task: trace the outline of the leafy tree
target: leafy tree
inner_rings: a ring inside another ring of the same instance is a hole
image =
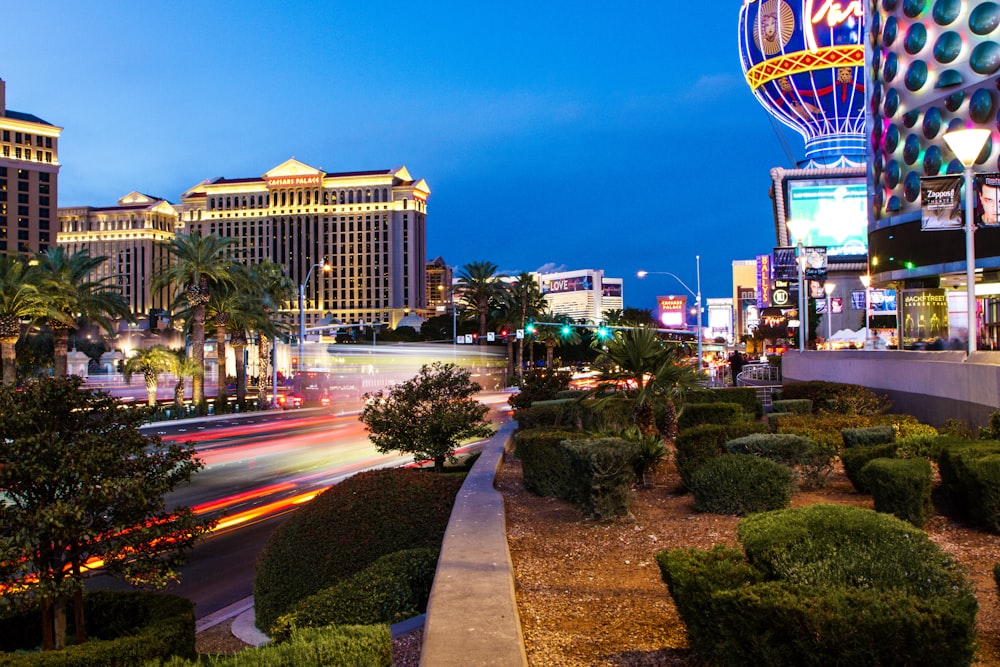
[[[259,290],[258,294],[262,297],[261,305],[267,317],[267,326],[256,328],[259,334],[259,354],[261,361],[261,377],[259,383],[259,402],[262,406],[265,402],[268,383],[265,380],[265,376],[269,377],[274,365],[272,350],[276,348],[277,338],[283,327],[288,327],[287,323],[277,321],[281,309],[295,296],[296,288],[294,281],[284,274],[283,266],[269,260],[250,267],[251,278],[250,282]],[[269,337],[273,338],[273,344],[270,344]]]
[[[152,408],[156,406],[158,386],[158,374],[171,370],[175,363],[175,353],[163,345],[155,345],[148,348],[136,348],[130,357],[124,361],[122,378],[129,384],[133,375],[140,372],[143,376],[147,392],[147,398],[148,406]]]
[[[37,287],[28,280],[29,264],[24,256],[2,255],[0,259],[0,357],[3,367],[3,386],[13,386],[16,382],[16,355],[15,346],[22,335],[21,319],[37,317],[43,313],[43,305],[37,291]]]
[[[522,272],[508,288],[504,311],[505,317],[505,325],[508,331],[515,329],[524,329],[527,322],[537,317],[545,310],[546,302],[534,277],[529,272]],[[518,340],[516,363],[512,358],[511,344],[508,345],[508,359],[516,365],[519,378],[523,378],[523,357],[524,337]]]
[[[237,271],[236,264],[226,253],[228,246],[234,243],[235,239],[210,235],[203,237],[196,233],[189,235],[179,234],[164,244],[170,255],[158,269],[151,286],[154,291],[170,286],[177,291],[175,300],[184,299],[190,309],[188,324],[191,334],[192,358],[204,370],[205,316],[206,305],[211,297],[212,287],[221,284],[232,284]],[[192,398],[195,405],[200,406],[204,401],[203,374],[192,376]]]
[[[574,323],[570,317],[549,312],[545,312],[540,317],[543,321],[548,322],[558,323],[558,326],[546,325],[538,325],[535,338],[546,347],[546,368],[551,369],[553,364],[555,348],[564,345],[576,345],[582,340],[576,327],[568,327],[565,331],[562,325],[570,325]]]
[[[19,391],[9,387],[0,388],[0,493],[0,583],[5,589],[2,601],[41,607],[43,644],[46,651],[65,647],[66,605],[72,599],[78,642],[85,641],[82,599],[84,569],[90,559],[100,559],[106,572],[135,584],[162,587],[175,578],[185,553],[211,528],[211,522],[199,518],[187,507],[167,508],[163,498],[179,484],[188,481],[202,466],[190,444],[163,445],[159,437],[145,435],[138,429],[148,417],[147,409],[123,410],[117,400],[106,393],[83,390],[79,376],[35,380]]]
[[[416,461],[433,459],[435,471],[442,472],[446,458],[452,458],[460,441],[467,438],[486,437],[492,433],[492,428],[484,419],[490,408],[472,398],[482,387],[471,380],[471,372],[454,364],[437,363],[422,366],[417,376],[390,389],[364,394],[365,406],[359,418],[368,429],[370,439],[381,454],[393,451],[413,453]]]
[[[642,309],[629,307],[622,310],[619,324],[633,324],[639,326],[644,326],[655,327],[660,326],[653,315],[651,309]]]
[[[131,320],[132,316],[128,302],[109,274],[101,278],[96,277],[98,271],[107,260],[106,256],[91,257],[88,250],[81,250],[69,255],[63,247],[51,247],[43,253],[36,254],[32,277],[46,306],[44,322],[53,332],[54,346],[54,376],[63,378],[67,373],[67,360],[69,332],[76,327],[78,319],[94,321],[110,334],[114,333],[113,318]]]
[[[485,340],[491,303],[495,301],[505,288],[497,272],[498,266],[488,261],[480,261],[467,264],[461,268],[454,291],[459,297],[460,303],[475,312],[478,319],[480,340]]]

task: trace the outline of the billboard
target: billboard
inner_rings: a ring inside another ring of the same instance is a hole
[[[657,299],[659,307],[659,320],[664,327],[669,328],[686,328],[687,324],[686,312],[687,310],[687,296],[661,296]]]
[[[847,178],[791,179],[786,180],[787,194],[787,220],[801,224],[804,230],[801,239],[790,234],[789,242],[796,245],[800,242],[808,246],[826,246],[828,256],[854,256],[867,254],[867,191],[864,177],[852,177]]]
[[[996,173],[976,174],[975,179],[976,206],[975,215],[975,223],[977,227],[995,227],[1000,226],[1000,191],[1000,174]]]
[[[903,347],[909,349],[920,348],[947,338],[949,333],[948,306],[945,289],[902,289],[902,337]]]
[[[964,225],[962,201],[960,192],[963,179],[961,175],[924,177],[920,179],[921,189],[921,230],[928,231],[962,229]]]

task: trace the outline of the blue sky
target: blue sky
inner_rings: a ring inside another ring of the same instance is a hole
[[[7,106],[62,127],[59,205],[109,205],[133,189],[178,202],[180,193],[207,178],[256,176],[291,157],[331,172],[405,167],[430,185],[427,254],[457,265],[489,259],[504,271],[598,269],[625,280],[625,305],[653,309],[656,295],[685,293],[670,276],[634,277],[637,269],[672,272],[696,289],[695,256],[700,255],[703,296],[731,297],[731,261],[770,251],[775,243],[768,170],[803,158],[803,140],[788,129],[781,130],[794,154],[786,155],[771,121],[743,81],[736,46],[740,0],[682,8],[670,1],[435,2],[413,3],[148,0],[142,3],[0,1],[5,29],[0,45],[0,75],[7,83]]]

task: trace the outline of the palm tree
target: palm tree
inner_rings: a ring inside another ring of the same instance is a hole
[[[564,344],[574,345],[579,343],[581,339],[579,334],[575,327],[569,326],[563,326],[573,324],[572,318],[564,315],[559,315],[549,312],[544,312],[539,316],[545,322],[558,323],[554,325],[541,325],[537,327],[536,339],[546,347],[546,368],[551,369],[554,361],[554,349]]]
[[[524,330],[527,322],[537,317],[545,310],[546,301],[540,290],[537,282],[532,274],[528,272],[523,272],[517,276],[509,290],[511,297],[515,320],[514,327]],[[523,355],[524,337],[518,340],[516,364],[519,378],[523,378]]]
[[[67,373],[67,359],[69,335],[80,319],[93,321],[111,334],[115,333],[112,318],[131,320],[132,316],[128,302],[117,286],[112,284],[114,277],[95,278],[96,271],[108,260],[105,256],[92,257],[86,249],[68,255],[64,247],[52,247],[42,253],[35,254],[32,276],[46,304],[46,312],[43,318],[44,322],[53,332],[54,346],[54,377],[64,377]]]
[[[28,260],[23,256],[0,255],[0,358],[2,362],[3,384],[8,387],[16,383],[16,357],[15,346],[22,333],[21,319],[33,319],[44,312],[44,306],[36,287],[30,280]]]
[[[184,397],[186,386],[185,378],[190,376],[192,377],[203,372],[203,368],[196,363],[195,360],[188,356],[183,349],[172,350],[173,357],[170,361],[170,367],[167,369],[176,377],[176,383],[174,389],[174,403],[176,407],[181,408],[184,403]]]
[[[205,328],[205,309],[211,295],[212,287],[222,284],[232,284],[237,271],[235,262],[226,255],[226,250],[235,240],[212,235],[203,237],[196,233],[189,235],[179,234],[164,244],[170,253],[167,261],[159,267],[151,285],[154,291],[170,286],[176,291],[175,306],[182,297],[190,309],[189,326],[191,337],[192,357],[203,372],[192,377],[192,400],[199,407],[204,401],[203,379]]]
[[[137,348],[129,358],[125,360],[123,370],[123,379],[130,384],[132,376],[137,373],[142,373],[147,391],[147,402],[150,407],[156,407],[158,384],[158,374],[172,369],[176,355],[172,350],[162,345],[155,345],[148,348]]]
[[[495,301],[500,294],[504,287],[497,272],[498,266],[488,261],[480,261],[466,264],[461,268],[457,281],[455,292],[459,297],[460,303],[474,311],[478,318],[480,339],[485,339],[491,302]]]
[[[246,276],[242,275],[244,267],[237,265],[239,269],[234,274],[234,282],[230,284],[224,283],[215,286],[205,307],[205,313],[206,321],[210,321],[214,325],[216,344],[216,356],[218,369],[217,388],[217,401],[224,403],[228,400],[226,362],[226,335],[229,330],[230,320],[236,311],[247,307],[248,293],[252,288]]]
[[[251,282],[263,297],[261,305],[268,316],[267,327],[255,327],[259,334],[259,355],[261,359],[261,378],[259,384],[259,402],[262,406],[266,400],[267,388],[266,377],[274,366],[275,360],[267,348],[276,349],[279,326],[275,319],[281,308],[286,306],[295,296],[296,288],[294,281],[284,274],[284,267],[269,260],[250,267]],[[273,346],[268,344],[268,335],[273,336]],[[263,362],[270,357],[270,368]]]

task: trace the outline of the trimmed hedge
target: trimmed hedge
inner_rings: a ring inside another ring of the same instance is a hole
[[[697,389],[686,392],[684,396],[685,403],[711,403],[715,402],[732,403],[738,403],[743,407],[748,420],[759,419],[763,416],[763,404],[757,394],[757,390],[752,387],[723,387],[710,389]]]
[[[841,434],[844,447],[848,448],[860,446],[873,446],[895,442],[895,429],[890,425],[875,426],[855,428],[846,428],[841,430]]]
[[[579,400],[566,398],[541,401],[535,401],[530,407],[520,408],[514,412],[514,418],[520,429],[530,429],[540,427],[562,427],[575,428],[580,420],[581,409]]]
[[[957,564],[932,543],[926,533],[889,515],[849,506],[816,505],[804,508],[756,514],[740,522],[737,533],[747,555],[726,546],[707,551],[681,549],[659,552],[655,558],[687,629],[689,642],[702,659],[713,664],[786,666],[813,665],[969,665],[974,655],[976,600],[972,588]]]
[[[176,659],[163,663],[162,667],[189,667],[193,665],[206,667],[392,667],[392,638],[388,627],[384,625],[366,626],[346,625],[309,628],[293,631],[287,641],[244,650],[235,655],[213,656],[202,656],[197,663]],[[161,662],[147,664],[146,667],[161,667]]]
[[[888,459],[897,458],[897,447],[895,443],[866,447],[859,446],[844,450],[840,456],[845,474],[852,485],[859,493],[870,493],[871,489],[867,485],[865,478],[861,474],[861,470],[871,461],[877,459]]]
[[[589,440],[567,440],[561,445],[567,458],[571,479],[577,483],[575,497],[568,499],[581,505],[585,513],[600,519],[608,519],[628,514],[634,501],[632,486],[635,482],[634,462],[638,454],[636,445],[620,438],[597,438]]]
[[[85,621],[89,641],[57,651],[22,653],[12,653],[16,650],[32,650],[41,645],[41,623],[40,612],[21,614],[0,621],[0,644],[6,653],[0,654],[0,664],[4,667],[119,667],[123,665],[140,665],[145,662],[175,656],[193,659],[196,655],[194,605],[190,600],[172,595],[143,592],[94,591],[84,594]],[[72,611],[68,610],[68,638],[73,636]]]
[[[886,413],[892,405],[886,395],[878,394],[863,386],[842,383],[821,381],[808,381],[785,384],[782,388],[779,400],[798,399],[808,399],[812,401],[814,412],[859,415],[873,415]]]
[[[826,446],[819,445],[806,437],[794,434],[762,433],[737,438],[726,443],[726,449],[732,453],[744,453],[767,458],[783,465],[794,471],[796,476],[802,480],[803,488],[814,489],[824,487],[828,477],[833,468],[833,461],[835,457],[835,450]]]
[[[678,435],[675,444],[676,451],[675,458],[676,467],[685,487],[691,489],[691,477],[696,469],[708,460],[725,453],[725,443],[731,439],[754,433],[764,433],[768,429],[762,422],[743,422],[729,425],[705,424],[681,431]]]
[[[438,559],[438,552],[432,549],[423,548],[399,551],[382,557],[363,570],[314,595],[296,603],[287,614],[280,616],[268,633],[274,641],[286,641],[293,631],[300,628],[350,624],[365,625],[392,624],[425,613]]]
[[[810,414],[813,412],[813,402],[809,399],[786,399],[782,400],[772,400],[772,410],[777,413]]]
[[[715,402],[713,403],[700,403],[686,404],[680,414],[678,420],[678,427],[680,431],[704,424],[720,424],[727,425],[747,421],[747,417],[742,405],[735,403],[729,403]]]
[[[868,462],[860,471],[860,477],[873,496],[875,511],[889,513],[920,528],[925,525],[932,512],[931,492],[932,488],[932,473],[930,462],[924,458],[910,459],[899,459],[877,458]]]
[[[691,487],[694,497],[694,509],[699,512],[744,516],[752,513],[788,507],[793,490],[792,474],[786,467],[773,461],[748,454],[727,454],[709,460],[694,472]]]
[[[589,399],[582,402],[581,407],[582,426],[583,430],[591,432],[616,433],[622,432],[634,426],[633,414],[635,407],[634,400],[621,395],[615,395],[597,399]]]
[[[522,462],[524,483],[527,489],[541,496],[565,498],[571,496],[569,466],[561,445],[562,441],[576,439],[590,439],[591,435],[582,431],[573,431],[555,427],[543,427],[514,432],[515,454]]]
[[[776,426],[772,425],[772,430],[782,433],[795,433],[806,436],[819,444],[831,446],[839,452],[843,447],[842,431],[846,428],[857,428],[884,425],[892,426],[899,439],[917,433],[924,434],[928,432],[928,426],[920,423],[914,416],[895,414],[869,415],[847,415],[823,413],[811,415],[782,415]]]
[[[949,437],[941,445],[938,466],[944,492],[966,516],[996,532],[1000,531],[1000,441],[969,441]]]
[[[295,603],[363,569],[382,556],[402,549],[425,547],[439,550],[455,498],[465,478],[464,474],[435,474],[407,469],[387,469],[357,474],[335,485],[295,512],[275,530],[258,557],[254,583],[256,620],[259,627],[269,627]]]

